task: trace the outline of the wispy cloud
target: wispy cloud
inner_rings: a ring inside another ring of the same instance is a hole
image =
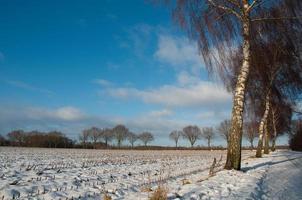
[[[154,57],[161,62],[178,68],[189,67],[190,67],[192,72],[196,72],[199,69],[203,67],[202,61],[201,57],[198,52],[197,44],[188,40],[187,38],[183,37],[178,37],[168,34],[159,34],[158,39],[157,49],[154,54]]]
[[[108,19],[113,20],[117,20],[118,18],[118,16],[116,14],[108,13],[104,15],[106,16],[105,17]]]
[[[225,106],[230,102],[231,98],[231,94],[226,91],[223,87],[211,82],[205,81],[198,81],[196,84],[183,86],[173,85],[164,85],[157,88],[149,89],[140,89],[128,87],[113,87],[105,89],[104,93],[105,92],[109,95],[115,98],[123,100],[128,99],[137,99],[150,104],[157,104],[162,105],[168,107],[196,107],[219,106]]]
[[[160,110],[156,110],[152,111],[149,113],[148,114],[149,116],[154,117],[161,117],[159,118],[164,117],[171,116],[173,113],[173,111],[169,109],[164,109]]]
[[[141,59],[145,58],[146,51],[150,49],[152,38],[156,36],[156,31],[157,33],[156,27],[152,26],[151,25],[142,23],[143,24],[138,24],[130,28],[129,28],[125,31],[127,36],[127,37],[122,39],[120,42],[120,47],[130,49],[136,57]]]
[[[55,94],[54,92],[49,90],[33,86],[33,85],[26,83],[22,81],[10,80],[4,80],[5,83],[11,85],[11,86],[27,90],[41,93],[51,96]]]
[[[107,80],[103,79],[95,79],[93,82],[100,85],[100,86],[105,87],[110,87],[114,85],[113,83]]]
[[[85,116],[83,112],[76,108],[71,106],[65,106],[67,107],[62,107],[55,109],[49,109],[33,107],[26,108],[26,116],[27,116],[32,119],[50,119],[55,120],[72,121],[76,121],[85,118]]]

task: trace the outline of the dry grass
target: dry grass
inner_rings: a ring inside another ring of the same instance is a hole
[[[192,182],[188,179],[182,179],[182,185],[192,184],[190,183]]]
[[[169,199],[167,197],[168,191],[165,187],[161,186],[159,186],[152,194],[150,198],[148,199],[151,200],[165,200]]]
[[[103,197],[103,200],[112,200],[111,196],[109,196],[106,192]]]
[[[153,190],[149,187],[142,187],[140,191],[143,192],[151,192]]]

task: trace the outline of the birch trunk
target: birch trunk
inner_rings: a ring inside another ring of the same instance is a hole
[[[272,119],[273,125],[273,134],[272,145],[271,150],[274,152],[276,149],[275,145],[276,141],[277,133],[276,124],[276,120],[275,111],[274,109],[272,113],[273,121]]]
[[[264,154],[269,154],[269,140],[268,125],[268,120],[266,120],[265,129],[265,139],[264,150]]]
[[[266,96],[265,101],[265,110],[259,126],[259,136],[258,145],[256,153],[256,157],[262,157],[263,138],[264,134],[265,123],[267,122],[267,119],[270,107],[270,91],[269,91]]]
[[[250,67],[250,21],[248,12],[242,22],[243,24],[243,60],[242,64],[237,80],[234,95],[233,102],[232,117],[229,146],[228,144],[227,160],[225,167],[227,169],[233,169],[240,170],[241,166],[241,155],[242,137],[243,115],[246,86],[246,85]],[[246,8],[248,6],[248,2],[244,0],[245,4],[244,7]]]

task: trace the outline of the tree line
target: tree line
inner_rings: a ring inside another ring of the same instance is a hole
[[[80,133],[78,141],[70,139],[66,135],[61,132],[57,131],[43,132],[35,130],[27,132],[23,130],[14,130],[8,133],[7,133],[6,137],[0,135],[0,145],[3,146],[33,147],[58,148],[110,148],[114,146],[109,144],[112,140],[116,140],[117,147],[121,148],[125,140],[128,140],[131,146],[134,147],[136,141],[141,141],[145,147],[151,142],[154,141],[154,135],[147,131],[145,131],[139,134],[136,134],[130,131],[126,126],[122,125],[118,125],[113,128],[101,128],[93,127],[84,130]]]
[[[135,147],[134,146],[137,141],[141,141],[146,147],[148,143],[154,141],[154,135],[151,133],[147,131],[143,132],[139,134],[135,134],[135,133],[130,131],[125,125],[120,124],[110,129],[111,128],[100,128],[94,127],[87,129],[83,130],[81,134],[79,136],[79,142],[85,147],[90,144],[92,143],[94,148],[96,148],[99,143],[104,143],[105,147],[109,147],[109,143],[113,140],[115,140],[118,148],[122,147],[124,141],[127,140],[131,146],[131,147]]]
[[[189,144],[190,142],[191,147],[193,147],[197,140],[204,139],[206,140],[208,149],[210,149],[212,140],[217,134],[225,140],[228,147],[230,132],[231,124],[231,120],[223,120],[220,124],[215,127],[207,127],[199,128],[198,126],[194,125],[190,125],[185,127],[181,130],[175,130],[170,133],[169,136],[170,139],[175,142],[175,147],[178,147],[179,140],[182,138],[188,140]],[[244,135],[249,142],[250,144],[250,148],[254,148],[253,142],[257,136],[257,131],[253,125],[254,124],[246,124],[245,127],[245,133]]]
[[[37,130],[27,132],[22,130],[13,130],[7,134],[7,138],[3,137],[4,136],[0,135],[0,144],[3,145],[11,146],[28,147],[37,147],[56,148],[70,148],[74,147],[75,141],[72,140],[59,131],[53,131],[47,132],[35,131]]]
[[[112,128],[99,128],[94,126],[83,130],[79,135],[78,141],[68,138],[64,133],[57,131],[43,132],[35,130],[27,132],[23,130],[13,130],[6,135],[6,138],[0,135],[0,145],[5,146],[35,147],[58,148],[92,148],[96,149],[105,148],[113,148],[113,142],[115,142],[117,148],[125,147],[124,142],[127,141],[132,148],[140,141],[145,147],[153,141],[155,140],[154,135],[150,132],[145,131],[139,134],[137,134],[131,131],[124,125],[119,124]],[[216,137],[217,133],[228,142],[230,129],[230,120],[225,120],[216,127],[206,127],[200,128],[195,125],[190,125],[185,127],[181,130],[174,130],[169,135],[169,139],[175,142],[175,146],[177,149],[179,140],[182,138],[188,141],[192,148],[198,140],[205,139],[207,142],[207,147],[211,149],[211,141]],[[251,143],[251,147],[253,148],[253,141],[256,136],[256,130],[253,129],[246,132],[251,134],[246,136]]]

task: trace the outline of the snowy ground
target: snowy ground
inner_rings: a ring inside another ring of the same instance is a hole
[[[260,199],[269,199],[292,200],[302,200],[302,153],[289,151],[280,151],[282,150],[266,155],[262,158],[251,158],[245,159],[242,163],[243,166],[242,171],[231,171],[223,170],[219,172],[214,176],[205,181],[191,185],[187,185],[181,189],[182,199]]]
[[[162,185],[168,189],[170,199],[302,199],[302,195],[300,189],[302,185],[302,154],[289,151],[279,151],[266,156],[260,159],[250,158],[255,152],[243,151],[243,172],[221,170],[225,160],[225,151],[154,151],[96,150],[62,149],[20,148],[0,148],[0,199],[85,199],[101,199],[105,191],[114,199],[147,199],[158,185]],[[216,175],[208,178],[209,170],[214,158],[217,158]]]

